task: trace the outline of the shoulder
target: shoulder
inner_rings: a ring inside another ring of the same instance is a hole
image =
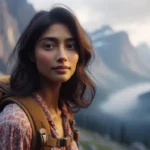
[[[8,104],[3,110],[0,114],[0,127],[5,126],[9,126],[9,128],[12,127],[10,128],[14,128],[18,130],[19,130],[24,133],[28,133],[26,132],[30,133],[32,132],[31,130],[31,126],[29,121],[24,111],[16,104]]]

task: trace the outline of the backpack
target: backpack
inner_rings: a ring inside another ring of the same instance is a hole
[[[75,122],[74,120],[70,121],[71,129],[72,127],[73,134],[67,137],[63,138],[55,138],[51,136],[50,131],[50,126],[48,122],[45,114],[42,109],[39,105],[37,101],[31,96],[21,97],[11,97],[7,96],[6,88],[7,89],[9,88],[9,84],[10,76],[5,76],[0,78],[0,113],[4,108],[5,106],[11,103],[15,103],[19,106],[20,106],[27,116],[30,122],[32,130],[32,133],[31,150],[41,150],[42,147],[43,149],[44,150],[49,150],[50,147],[60,147],[69,146],[73,140],[75,140],[78,146],[79,138],[79,133],[75,128]],[[34,110],[33,108],[34,105]]]

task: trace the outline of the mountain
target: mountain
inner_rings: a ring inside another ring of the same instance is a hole
[[[110,36],[114,32],[111,27],[107,26],[105,26],[101,28],[92,33],[90,36],[92,40],[94,48],[94,61],[93,61],[91,66],[90,69],[94,77],[95,83],[96,83],[98,87],[105,89],[110,89],[111,91],[112,87],[114,90],[114,86],[115,84],[119,85],[115,88],[121,88],[125,83],[125,78],[118,73],[112,68],[108,65],[107,64],[107,59],[105,62],[105,54],[103,55],[100,54],[100,51],[103,46],[108,44],[109,41],[106,41],[106,43],[103,41],[99,40],[106,36]],[[100,50],[97,49],[99,49],[100,47]],[[111,53],[110,54],[111,56]]]
[[[31,18],[35,13],[35,11],[32,5],[28,4],[26,0],[0,0],[0,60],[6,65],[8,58],[16,43],[19,37],[21,32],[23,31],[25,27],[28,23]],[[5,71],[1,69],[0,71],[4,72],[2,71]],[[6,69],[6,66],[5,67]]]
[[[27,0],[6,0],[6,2],[9,13],[16,21],[18,26],[19,31],[22,32],[30,20],[34,15],[36,12],[32,5],[27,2]]]
[[[145,66],[148,66],[146,67],[150,69],[150,64],[149,66],[150,60],[150,48],[146,43],[142,43],[136,47],[136,51],[138,55],[143,62]]]
[[[122,84],[128,84],[137,82],[142,81],[146,81],[150,80],[150,76],[149,75],[150,71],[149,66],[145,65],[145,61],[141,59],[141,58],[137,52],[135,47],[132,45],[126,32],[122,31],[116,32],[110,27],[109,26],[105,26],[97,30],[91,34],[91,36],[95,51],[96,55],[96,59],[95,64],[97,72],[101,71],[102,72],[109,72],[107,78],[111,78],[115,82],[116,78],[122,82]],[[103,78],[99,78],[99,80],[105,81],[105,79]],[[93,66],[93,71],[94,69],[94,64]],[[96,67],[99,66],[99,69]],[[99,61],[96,60],[100,59],[99,60]],[[102,68],[100,67],[103,66]]]

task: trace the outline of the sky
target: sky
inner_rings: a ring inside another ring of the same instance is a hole
[[[80,22],[84,29],[88,31],[88,32],[92,32],[97,29],[98,29],[104,25],[109,25],[116,31],[122,31],[122,30],[127,32],[130,40],[133,45],[136,46],[144,42],[146,42],[150,47],[150,0],[73,0],[28,0],[29,3],[33,4],[34,7],[37,11],[42,10],[48,10],[55,4],[64,4],[73,10]]]

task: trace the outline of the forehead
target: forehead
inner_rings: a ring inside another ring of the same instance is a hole
[[[72,38],[73,37],[67,26],[62,24],[55,24],[51,25],[42,35],[41,38],[48,37],[54,37],[60,39]]]

